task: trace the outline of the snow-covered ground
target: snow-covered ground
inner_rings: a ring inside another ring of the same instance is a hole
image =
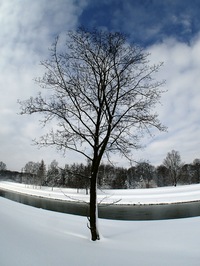
[[[195,266],[199,265],[200,257],[199,247],[200,245],[200,217],[172,220],[150,221],[120,221],[99,219],[99,223],[101,236],[101,240],[96,242],[90,241],[90,232],[87,226],[87,219],[84,217],[60,213],[39,209],[14,202],[0,197],[0,266],[64,266],[68,265],[73,266],[97,266],[124,265],[147,266],[151,265],[156,266]],[[106,203],[120,200],[117,204],[151,204],[195,201],[200,200],[200,185],[183,186],[149,189],[115,190],[98,191],[98,200]],[[66,200],[78,200],[88,201],[89,196],[85,194],[85,190],[80,190],[78,194],[76,189],[63,189],[55,188],[53,189],[45,187],[35,189],[33,186],[10,182],[0,181],[0,188],[38,196]]]
[[[168,203],[181,202],[196,201],[200,201],[200,184],[196,184],[194,185],[189,185],[173,187],[168,187],[148,189],[130,189],[108,190],[98,191],[98,201],[103,203],[107,203],[116,202],[116,204],[157,204]],[[22,193],[27,194],[50,198],[70,201],[75,200],[89,201],[89,195],[86,195],[85,190],[79,190],[78,194],[76,189],[54,188],[53,189],[49,187],[35,188],[31,185],[26,185],[12,182],[0,181],[0,188],[15,191]]]
[[[0,265],[3,266],[106,266],[122,266],[120,265],[133,266],[199,266],[200,260],[200,254],[199,250],[200,242],[200,217],[174,220],[148,221],[119,221],[99,219],[99,224],[101,235],[101,240],[96,242],[90,241],[90,233],[86,224],[88,220],[84,217],[48,211],[32,207],[8,200],[0,197]]]

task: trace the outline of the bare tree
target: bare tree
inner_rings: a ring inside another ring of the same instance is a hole
[[[99,30],[88,31],[85,29],[81,28],[76,31],[72,31],[68,32],[65,44],[57,37],[51,48],[51,52],[50,59],[42,62],[42,64],[46,71],[43,77],[36,80],[42,88],[49,90],[49,93],[44,96],[40,93],[37,97],[21,102],[21,114],[27,114],[40,113],[44,115],[44,125],[53,119],[57,119],[57,127],[41,138],[36,144],[44,146],[54,145],[61,150],[71,150],[83,155],[91,162],[90,187],[90,215],[89,220],[92,240],[96,240],[100,239],[96,222],[97,220],[97,193],[96,189],[98,176],[98,171],[101,160],[104,155],[108,156],[110,152],[118,152],[127,158],[130,153],[131,149],[136,149],[140,147],[139,140],[145,131],[149,131],[149,127],[154,127],[160,130],[165,130],[159,121],[157,114],[153,113],[152,109],[159,100],[162,92],[160,88],[163,82],[158,82],[154,80],[154,75],[159,69],[162,64],[150,66],[147,59],[149,55],[140,48],[129,43],[125,35],[117,32],[97,31]]]
[[[7,170],[7,167],[5,163],[1,161],[0,162],[0,171],[4,171]]]
[[[53,192],[53,188],[57,182],[58,185],[58,181],[61,177],[61,175],[59,171],[58,162],[55,160],[53,160],[50,164],[48,168],[46,182],[49,184],[47,185],[51,185],[52,189]]]
[[[196,160],[195,158],[193,162],[194,174],[195,178],[198,183],[200,183],[200,159],[196,158]]]
[[[35,162],[30,161],[22,168],[22,172],[26,174],[26,183],[31,184],[32,184],[34,188],[34,185],[38,185],[37,184],[37,175],[39,167],[39,162],[35,163]]]
[[[145,161],[141,161],[137,164],[136,168],[136,172],[138,176],[144,183],[146,188],[150,188],[150,184],[153,179],[155,171],[155,168],[151,165],[149,161],[147,161],[143,160]]]
[[[175,187],[177,184],[177,183],[180,172],[182,165],[181,161],[181,157],[178,151],[172,150],[170,153],[169,151],[166,157],[163,162],[163,164],[168,170],[171,178],[172,178]]]

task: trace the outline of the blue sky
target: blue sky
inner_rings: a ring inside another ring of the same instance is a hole
[[[199,27],[199,21],[198,16],[200,4],[199,1],[165,0],[162,1],[158,0],[114,0],[106,1],[91,0],[87,6],[83,11],[80,17],[79,21],[89,27],[104,27],[109,29],[122,31],[130,35],[131,39],[145,46],[153,43],[162,41],[167,37],[174,37],[180,41],[189,42],[194,35],[194,34],[198,33]]]
[[[166,91],[161,100],[161,104],[156,108],[162,122],[169,128],[167,133],[156,132],[153,138],[145,136],[143,143],[147,147],[140,151],[133,151],[134,160],[148,160],[155,165],[161,164],[167,153],[173,149],[179,151],[183,162],[190,163],[196,158],[200,158],[200,77],[199,73],[200,65],[200,19],[199,14],[200,4],[198,0],[189,1],[183,0],[82,0],[0,0],[0,90],[1,94],[0,101],[0,160],[7,164],[8,169],[19,170],[29,161],[39,161],[43,158],[47,165],[55,158],[61,166],[67,163],[78,162],[82,159],[75,154],[68,153],[65,158],[53,149],[47,148],[39,149],[32,145],[31,140],[41,135],[43,131],[38,123],[38,117],[16,115],[19,111],[18,99],[25,99],[35,95],[41,89],[33,82],[34,78],[42,75],[43,70],[39,62],[48,57],[48,50],[56,35],[64,35],[66,31],[75,29],[81,25],[91,28],[95,27],[112,31],[121,31],[129,35],[129,41],[141,45],[146,51],[151,53],[150,59],[151,63],[164,62],[164,66],[158,74],[158,79],[166,79]],[[122,158],[113,157],[114,162],[121,162],[121,166],[128,166]]]

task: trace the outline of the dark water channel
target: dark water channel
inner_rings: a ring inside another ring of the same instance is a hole
[[[100,205],[98,209],[99,214],[99,218],[121,220],[156,220],[171,219],[191,217],[200,216],[200,201],[194,201],[196,202],[178,203],[169,204],[151,205]],[[44,209],[54,211],[71,214],[84,216],[88,216],[89,212],[88,204],[84,203],[64,201],[60,200],[51,199],[40,197],[27,195],[15,192],[0,189],[0,196],[21,203],[35,207]]]

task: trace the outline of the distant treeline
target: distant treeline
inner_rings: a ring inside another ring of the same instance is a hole
[[[184,164],[179,162],[178,166],[174,167],[168,166],[163,164],[157,167],[155,167],[146,161],[141,161],[134,166],[129,168],[118,167],[108,164],[104,164],[100,165],[98,176],[98,187],[104,189],[110,188],[113,189],[146,188],[168,186],[180,184],[191,184],[200,183],[200,159],[195,159],[192,164]],[[14,171],[5,170],[0,170],[0,179],[12,180],[17,182],[35,185],[36,186],[67,187],[71,188],[84,189],[88,190],[90,183],[91,164],[85,165],[81,163],[80,164],[76,163],[70,165],[66,164],[64,168],[59,167],[58,162],[53,160],[47,168],[43,160],[40,162],[28,162],[23,169],[21,173]]]
[[[23,177],[25,174],[21,172],[6,170],[0,170],[0,180],[8,180],[17,182],[21,183],[23,179]]]

